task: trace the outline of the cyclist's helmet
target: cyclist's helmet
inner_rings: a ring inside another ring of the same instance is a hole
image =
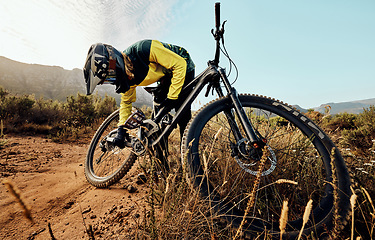
[[[116,93],[120,87],[123,91],[125,86],[127,92],[129,87],[124,74],[124,64],[122,54],[115,49],[111,46],[106,44],[98,43],[92,45],[89,49],[85,65],[83,71],[86,84],[87,94],[88,95],[92,94],[96,86],[102,84],[109,84],[116,85]],[[125,79],[122,81],[117,81],[121,77]]]

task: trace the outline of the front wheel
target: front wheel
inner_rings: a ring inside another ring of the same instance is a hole
[[[222,98],[214,101],[199,110],[190,122],[183,139],[182,152],[187,167],[188,179],[200,192],[202,197],[208,201],[217,212],[218,216],[225,218],[237,227],[244,222],[242,229],[248,234],[257,236],[266,235],[275,238],[280,238],[280,219],[284,201],[287,201],[288,209],[287,221],[283,238],[294,239],[300,234],[300,230],[304,228],[302,234],[306,236],[312,234],[318,238],[333,226],[333,218],[338,219],[335,224],[344,224],[349,209],[350,183],[349,175],[343,159],[331,140],[321,129],[305,116],[289,106],[275,100],[263,97],[251,95],[240,95],[239,99],[256,133],[263,138],[265,144],[261,150],[257,149],[250,145],[241,126],[239,129],[243,138],[236,141],[227,117],[235,111],[229,98]],[[302,223],[306,206],[312,201],[312,211],[306,224]],[[234,121],[240,126],[238,119],[234,117]],[[337,192],[333,186],[337,186]]]

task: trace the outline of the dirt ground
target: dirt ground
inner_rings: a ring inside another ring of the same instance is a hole
[[[20,190],[24,202],[31,207],[32,222],[24,217],[22,208],[15,198],[2,183],[0,187],[0,239],[52,239],[52,235],[57,239],[90,239],[86,229],[92,228],[96,239],[110,239],[115,236],[115,239],[134,239],[140,227],[145,212],[147,192],[146,184],[136,184],[138,172],[137,167],[133,167],[130,173],[119,183],[108,189],[98,189],[90,185],[86,180],[84,174],[84,163],[88,146],[88,143],[75,144],[63,144],[55,143],[48,139],[40,137],[5,136],[6,143],[0,151],[0,176],[2,181],[7,179]],[[135,192],[128,192],[130,184]]]

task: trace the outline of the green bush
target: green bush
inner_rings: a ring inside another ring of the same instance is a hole
[[[318,124],[320,124],[324,115],[322,113],[315,111],[312,109],[308,109],[308,113],[307,111],[306,116],[308,117]]]
[[[61,102],[49,100],[43,100],[45,99],[41,98],[37,100],[36,100],[33,106],[32,113],[29,120],[33,123],[40,125],[46,124],[50,125],[54,125],[55,124],[63,119],[64,119],[64,115]]]
[[[330,136],[334,140],[342,147],[349,148],[363,153],[373,146],[373,140],[375,140],[375,106],[371,106],[368,108],[364,109],[362,113],[358,114],[344,113],[333,115],[325,115],[311,109],[305,114],[310,118],[322,127]]]
[[[0,86],[0,100],[2,100],[10,93],[4,89],[4,88]]]
[[[30,96],[25,96],[27,95],[19,97],[13,96],[1,99],[0,116],[3,119],[10,119],[14,124],[18,125],[23,123],[27,121],[28,116],[30,116],[31,112],[31,110],[35,102],[35,100]]]
[[[347,113],[342,113],[334,115],[329,115],[323,118],[322,120],[322,124],[325,128],[331,130],[329,131],[334,131],[348,129],[348,130],[357,128],[356,127],[355,123],[358,116],[359,115]]]
[[[66,103],[50,100],[46,100],[42,98],[38,99],[31,95],[18,96],[12,95],[0,86],[0,118],[3,120],[5,132],[9,133],[38,134],[46,134],[56,141],[63,141],[69,139],[77,139],[89,131],[95,130],[92,124],[100,122],[117,108],[115,99],[106,95],[103,99],[97,95],[87,96],[79,93],[75,96],[68,96]]]
[[[67,98],[67,102],[64,106],[67,116],[66,114],[67,119],[66,120],[68,125],[71,126],[79,127],[81,125],[87,125],[91,123],[92,123],[95,118],[95,109],[94,104],[92,98],[94,97],[90,96],[84,95],[78,93],[76,97],[70,96]]]
[[[370,105],[370,108],[366,109],[355,118],[354,122],[355,128],[349,129],[345,129],[342,131],[343,143],[350,147],[354,147],[360,151],[364,151],[372,147],[373,142],[371,141],[375,139],[375,107]]]
[[[114,111],[115,111],[117,107],[116,105],[116,101],[114,98],[107,95],[103,98],[105,99],[100,98],[98,95],[94,95],[94,106],[97,117],[105,117],[109,115]]]

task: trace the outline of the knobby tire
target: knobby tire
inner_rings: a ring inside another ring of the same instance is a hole
[[[104,154],[100,146],[100,142],[113,130],[117,129],[117,125],[119,116],[119,110],[117,110],[106,118],[96,132],[90,144],[85,163],[85,176],[89,183],[98,188],[105,188],[116,183],[123,178],[133,165],[138,156],[129,148],[121,149],[117,147],[111,147]],[[96,160],[100,158],[100,163]]]
[[[288,201],[288,221],[283,238],[296,239],[302,227],[302,220],[305,208],[309,200],[313,199],[313,209],[308,222],[304,227],[303,235],[307,236],[312,234],[319,238],[324,233],[333,227],[334,212],[338,212],[340,222],[334,223],[342,226],[345,222],[349,210],[350,186],[350,178],[344,161],[334,144],[324,132],[312,121],[292,107],[276,100],[254,95],[239,95],[239,99],[255,130],[259,132],[267,141],[262,154],[267,156],[260,179],[256,182],[256,174],[259,168],[260,158],[253,158],[241,155],[235,146],[236,142],[229,126],[228,121],[223,112],[233,110],[230,99],[225,97],[211,102],[197,111],[185,131],[182,146],[182,154],[188,175],[188,179],[199,191],[202,198],[207,200],[216,211],[217,216],[225,219],[235,226],[239,226],[244,216],[254,184],[256,188],[252,206],[246,217],[243,231],[252,236],[268,235],[274,238],[280,238],[279,219],[284,200]],[[289,183],[279,179],[293,180],[297,185]],[[331,166],[331,159],[335,165],[333,172]],[[338,190],[334,191],[333,185],[337,186]],[[245,135],[240,126],[241,134]],[[332,172],[336,173],[333,179]],[[333,204],[336,198],[338,203]],[[332,184],[334,179],[338,182]],[[239,126],[238,118],[235,118]]]

